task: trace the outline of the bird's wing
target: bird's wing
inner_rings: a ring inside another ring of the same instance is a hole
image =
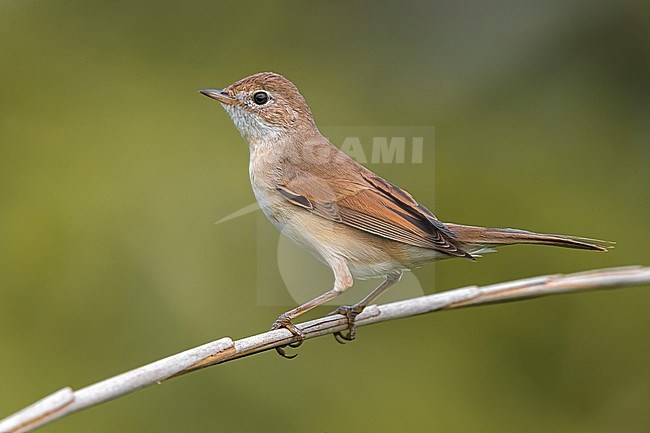
[[[455,245],[455,235],[427,209],[416,201],[410,194],[360,166],[356,167],[359,171],[350,176],[342,175],[340,171],[321,169],[307,172],[287,163],[282,169],[277,189],[289,202],[328,220],[344,224],[375,235],[414,246],[440,251],[454,256],[472,258],[472,256]]]

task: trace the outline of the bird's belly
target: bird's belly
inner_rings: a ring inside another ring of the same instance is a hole
[[[332,258],[341,258],[345,260],[353,277],[361,279],[385,276],[396,271],[402,271],[418,267],[437,259],[445,255],[436,251],[417,247],[394,241],[365,232],[335,221],[331,221],[289,203],[280,194],[273,191],[256,190],[255,195],[265,215],[281,233],[312,253],[316,258],[326,264],[330,264]]]

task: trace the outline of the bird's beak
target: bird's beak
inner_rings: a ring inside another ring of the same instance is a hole
[[[216,100],[223,104],[228,105],[235,105],[236,100],[227,95],[228,94],[218,89],[204,89],[199,91],[202,94],[208,97]]]

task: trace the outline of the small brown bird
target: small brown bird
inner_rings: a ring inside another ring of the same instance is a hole
[[[297,347],[302,340],[302,332],[291,322],[295,317],[338,296],[352,286],[354,278],[384,277],[384,282],[354,306],[342,306],[335,312],[348,318],[348,333],[337,335],[347,341],[355,338],[354,322],[357,315],[383,292],[398,281],[404,272],[436,260],[458,257],[475,261],[474,256],[493,247],[520,243],[549,245],[590,250],[606,251],[606,242],[569,236],[542,234],[507,228],[489,228],[443,223],[408,193],[364,167],[342,152],[321,135],[315,124],[310,108],[294,84],[279,74],[265,72],[252,75],[234,83],[222,90],[204,89],[201,93],[220,102],[249,146],[250,154],[249,172],[254,194],[265,215],[282,233],[306,249],[333,270],[335,282],[332,289],[308,302],[282,314],[273,325],[272,330],[284,327],[298,337]],[[285,357],[284,349],[277,350]]]

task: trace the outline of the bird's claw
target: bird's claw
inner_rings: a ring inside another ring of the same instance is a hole
[[[276,329],[284,328],[291,332],[297,339],[296,341],[291,343],[287,344],[288,347],[294,348],[298,348],[303,342],[305,338],[304,333],[294,325],[290,318],[286,314],[282,314],[274,323],[271,328],[271,330],[278,330]],[[275,348],[276,352],[281,356],[288,359],[296,358],[297,354],[292,355],[288,355],[283,347],[287,347],[285,346]]]
[[[353,341],[356,337],[356,325],[355,327],[356,317],[363,311],[363,307],[355,306],[342,306],[328,314],[328,316],[339,314],[345,316],[347,320],[348,324],[348,332],[345,334],[340,331],[338,331],[333,334],[337,342],[344,345],[348,341]]]

